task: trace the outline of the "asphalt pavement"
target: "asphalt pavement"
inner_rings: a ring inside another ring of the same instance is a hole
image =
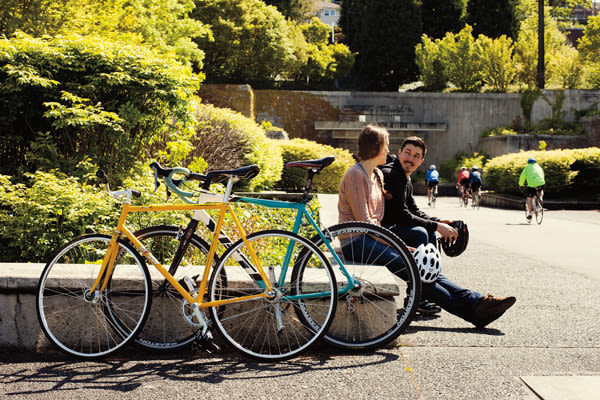
[[[600,304],[597,299],[600,288],[600,211],[548,211],[541,225],[526,222],[522,211],[483,208],[477,210],[460,208],[455,198],[440,198],[435,209],[428,209],[425,197],[417,197],[418,204],[427,212],[444,218],[464,220],[469,225],[470,241],[466,252],[455,258],[444,257],[443,273],[464,287],[498,296],[515,295],[518,301],[503,317],[481,330],[444,311],[437,317],[416,319],[395,345],[365,354],[343,352],[321,346],[302,356],[289,361],[273,364],[250,361],[229,350],[211,354],[189,351],[174,354],[156,355],[130,349],[107,360],[82,362],[54,352],[42,353],[0,352],[0,396],[8,399],[105,398],[187,398],[193,396],[224,399],[336,399],[347,397],[362,399],[569,399],[600,399]],[[335,196],[319,196],[326,224],[335,223],[337,217]]]

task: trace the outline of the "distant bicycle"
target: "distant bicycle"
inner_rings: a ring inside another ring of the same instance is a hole
[[[480,206],[481,196],[480,192],[477,190],[473,191],[472,192],[472,208],[478,210]]]
[[[468,205],[468,200],[470,196],[469,191],[468,193],[468,188],[462,185],[458,185],[459,195],[458,193],[459,202],[459,206],[463,206],[466,208]]]
[[[543,220],[544,211],[543,206],[543,202],[539,196],[540,194],[539,188],[536,188],[536,192],[532,199],[533,208],[532,213],[535,217],[537,224],[540,225]],[[531,223],[532,218],[527,218],[528,214],[529,215],[527,207],[527,202],[525,205],[525,212],[526,218],[528,223]]]
[[[438,194],[438,189],[436,185],[432,190],[431,193],[430,207],[433,208],[435,208],[437,198]]]

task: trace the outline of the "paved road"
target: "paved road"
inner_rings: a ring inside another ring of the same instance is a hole
[[[108,361],[84,362],[53,353],[41,354],[0,353],[0,397],[12,399],[83,398],[186,398],[197,395],[208,398],[237,399],[289,398],[294,399],[336,399],[347,397],[362,399],[569,399],[600,398],[600,304],[596,298],[600,290],[599,259],[600,213],[596,211],[548,211],[542,226],[525,224],[522,212],[482,208],[478,211],[459,208],[454,199],[441,198],[432,214],[467,221],[471,234],[469,248],[461,257],[444,259],[444,273],[463,286],[494,295],[516,295],[517,303],[507,314],[484,330],[476,330],[467,323],[447,313],[436,318],[415,320],[397,345],[368,354],[349,354],[321,347],[300,358],[277,364],[256,364],[227,351],[212,355],[189,353],[159,356],[130,351]],[[335,198],[323,199],[331,221],[335,216]],[[423,198],[418,198],[419,204],[428,210]],[[538,393],[533,394],[526,383]]]

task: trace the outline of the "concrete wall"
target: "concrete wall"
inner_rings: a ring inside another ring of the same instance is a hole
[[[516,120],[524,121],[520,105],[520,95],[515,93],[482,94],[478,93],[425,93],[322,91],[298,91],[254,90],[252,96],[254,103],[252,108],[257,122],[266,120],[286,130],[291,138],[303,138],[347,148],[352,151],[360,127],[346,130],[339,128],[343,123],[353,122],[355,126],[359,122],[359,115],[363,115],[364,123],[373,122],[379,123],[389,128],[392,136],[391,151],[396,151],[401,138],[415,134],[424,138],[430,147],[425,164],[438,164],[453,157],[457,153],[477,150],[481,133],[484,129],[512,123]],[[565,91],[566,98],[563,105],[566,120],[574,120],[574,110],[585,110],[600,103],[600,91]],[[247,91],[246,86],[220,85],[220,96],[224,102],[223,106],[213,89],[209,101],[218,106],[231,107],[231,98],[239,99],[239,95],[229,95],[230,90]],[[551,106],[540,97],[532,108],[532,122],[551,116]],[[545,91],[546,97],[553,103],[554,99],[552,91]],[[202,94],[214,85],[203,85],[200,95],[209,100]],[[337,125],[338,129],[327,129],[325,123]],[[444,126],[445,129],[428,129],[427,126]],[[421,127],[411,131],[410,126]]]
[[[477,148],[478,151],[483,151],[493,158],[494,157],[509,153],[515,153],[521,150],[538,150],[540,141],[545,141],[547,145],[546,150],[573,148],[585,148],[591,146],[587,136],[564,136],[542,135],[506,135],[500,136],[480,138]]]

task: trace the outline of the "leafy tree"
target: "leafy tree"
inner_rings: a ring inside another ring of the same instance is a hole
[[[503,35],[505,35],[513,40],[517,38],[519,22],[520,20],[517,8],[518,0],[496,0],[491,2],[486,0],[468,0],[467,9],[466,23],[472,26],[474,36],[484,35],[490,38],[498,38]]]
[[[204,71],[208,82],[250,83],[256,86],[263,86],[271,83],[280,78],[286,78],[297,73],[302,65],[306,64],[308,58],[306,41],[299,29],[294,23],[289,21],[273,6],[267,6],[262,0],[196,0],[196,7],[191,16],[211,27],[213,38],[203,37],[194,39],[206,54]]]
[[[420,39],[421,31],[419,2],[415,0],[370,0],[360,1],[354,0],[341,11],[349,15],[350,25],[343,25],[350,45],[350,51],[358,53],[354,78],[359,84],[362,89],[373,90],[397,90],[400,84],[413,80],[417,75],[417,68],[414,59],[415,46]],[[340,20],[344,21],[344,14]]]
[[[439,38],[443,38],[447,32],[458,33],[465,25],[464,15],[465,13],[465,0],[422,0],[422,15],[423,33],[434,39]]]
[[[480,67],[480,62],[472,33],[472,28],[468,25],[457,34],[447,33],[443,40],[439,42],[441,54],[441,58],[445,68],[449,81],[453,83],[460,91],[468,92],[477,91],[481,84]]]
[[[194,64],[197,69],[202,69],[203,54],[191,39],[209,35],[209,31],[198,21],[187,16],[194,7],[194,0],[27,0],[3,0],[0,4],[0,33],[9,37],[17,30],[39,37],[45,35],[61,35],[100,36],[108,39],[137,44],[145,44],[160,52],[177,54],[180,61]]]
[[[514,59],[516,63],[518,77],[519,81],[526,85],[533,86],[537,86],[538,44],[538,20],[537,9],[530,8],[526,17],[521,23],[518,38],[515,45],[515,50]],[[548,7],[546,8],[544,18],[544,36],[546,81],[550,82],[554,78],[551,76],[552,70],[548,68],[549,64],[555,58],[568,47],[565,35],[559,29],[556,20],[550,16]]]
[[[549,62],[549,74],[552,78],[551,84],[555,84],[565,89],[573,89],[580,88],[583,82],[584,72],[584,65],[580,59],[579,53],[575,48],[569,47],[565,47],[561,52],[557,53],[555,57]]]
[[[516,69],[512,59],[513,47],[513,41],[508,37],[503,35],[496,39],[493,39],[483,35],[479,35],[476,44],[477,52],[479,57],[481,69],[481,75],[483,82],[489,86],[493,91],[504,92],[513,81],[516,75]]]
[[[0,39],[0,156],[3,160],[0,172],[13,175],[28,170],[61,168],[65,173],[71,171],[77,163],[90,157],[93,162],[113,170],[127,171],[156,137],[168,134],[175,128],[184,131],[193,118],[188,104],[199,83],[198,77],[192,74],[191,70],[165,54],[159,54],[145,47],[107,41],[97,37],[63,38],[35,38],[21,33],[10,39]]]
[[[290,19],[298,23],[301,23],[307,20],[311,16],[313,9],[313,5],[315,2],[315,0],[263,0],[268,5],[272,5],[276,7],[285,17]]]
[[[324,82],[332,82],[344,78],[350,71],[354,62],[354,54],[352,54],[346,45],[340,43],[328,45],[329,40],[330,28],[315,17],[307,24],[299,25],[308,44],[308,61],[306,65],[302,67],[298,80],[306,79],[307,83]]]
[[[444,64],[442,62],[439,44],[440,39],[432,40],[427,35],[423,35],[420,43],[416,46],[415,55],[415,59],[420,71],[420,79],[424,85],[424,89],[428,91],[440,91],[446,88],[448,78],[446,73]]]
[[[596,63],[600,61],[600,15],[588,17],[587,24],[584,29],[582,38],[579,39],[578,49],[583,59],[589,62]]]

